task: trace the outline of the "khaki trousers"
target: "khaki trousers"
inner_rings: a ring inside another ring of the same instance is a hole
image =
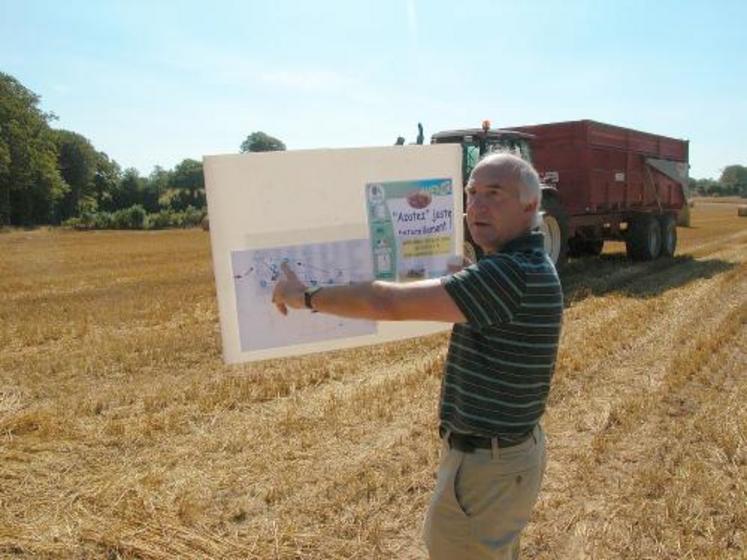
[[[432,560],[515,560],[519,558],[520,534],[528,522],[539,493],[546,462],[544,433],[539,424],[527,440],[515,446],[497,450],[481,449],[468,453],[449,448],[444,439],[436,487],[424,524],[424,540]]]

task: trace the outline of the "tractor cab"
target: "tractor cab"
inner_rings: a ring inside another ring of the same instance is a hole
[[[536,137],[532,134],[513,130],[491,129],[491,121],[485,120],[480,128],[449,130],[436,133],[431,136],[431,144],[459,144],[462,148],[462,168],[463,184],[466,185],[473,169],[484,155],[494,152],[506,152],[515,154],[531,164],[532,160],[530,141]],[[566,260],[568,219],[557,197],[557,191],[554,186],[542,184],[542,223],[539,228],[544,233],[545,248],[547,253],[559,269]],[[464,253],[472,262],[481,256],[481,250],[472,242],[469,230],[465,225],[465,242]],[[424,139],[422,123],[418,123],[419,132],[416,144],[422,144]],[[404,139],[400,137],[395,144],[404,145]]]
[[[482,128],[451,130],[439,132],[432,135],[431,144],[453,143],[462,145],[462,172],[465,185],[473,168],[484,155],[493,152],[507,152],[512,153],[531,163],[531,156],[530,141],[533,135],[516,131],[496,129],[490,129],[490,121],[483,121]]]
[[[532,158],[530,143],[535,135],[517,131],[498,129],[491,129],[490,121],[485,120],[480,128],[443,131],[432,135],[431,144],[453,143],[462,145],[462,165],[463,185],[467,184],[471,171],[483,156],[492,152],[508,152],[520,157],[531,164]],[[544,233],[545,249],[552,260],[559,269],[565,262],[567,229],[567,218],[556,196],[556,189],[552,186],[542,184],[542,207],[543,219],[540,229]],[[480,256],[481,251],[472,241],[468,228],[465,227],[465,254],[473,261]]]

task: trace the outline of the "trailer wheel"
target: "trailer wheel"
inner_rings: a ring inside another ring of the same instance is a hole
[[[662,230],[659,220],[654,216],[650,214],[640,214],[633,219],[626,240],[626,247],[628,256],[633,260],[640,261],[654,260],[660,255],[662,248]]]
[[[545,251],[551,259],[558,271],[565,265],[567,259],[568,239],[568,218],[565,211],[555,197],[543,197],[542,203],[543,219],[540,229],[544,236]]]
[[[673,257],[675,253],[677,241],[677,237],[676,220],[674,216],[670,214],[665,214],[660,217],[661,237],[661,256],[668,257]]]

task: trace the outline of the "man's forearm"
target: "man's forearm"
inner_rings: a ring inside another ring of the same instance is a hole
[[[414,320],[458,323],[466,320],[462,312],[445,289],[441,277],[405,283],[398,283],[378,281],[359,283],[346,286],[332,286],[324,287],[311,295],[311,304],[314,309],[322,313],[344,317],[380,321],[393,321]],[[272,302],[283,315],[287,315],[289,309],[304,309],[306,285],[301,282],[287,264],[281,264],[284,277],[279,280],[273,291]]]
[[[391,292],[397,288],[394,284],[378,281],[353,284],[346,286],[340,286],[324,287],[313,296],[312,302],[313,308],[320,312],[344,317],[374,320],[393,320]]]

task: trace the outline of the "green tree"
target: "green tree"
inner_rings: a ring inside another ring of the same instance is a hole
[[[201,162],[193,159],[185,159],[176,166],[171,173],[171,186],[179,192],[174,194],[171,198],[171,207],[178,210],[183,210],[190,205],[201,209],[206,203],[205,196],[203,167]]]
[[[704,196],[712,196],[719,195],[721,190],[721,186],[718,181],[708,178],[701,179],[691,179],[693,187],[693,191],[699,195]]]
[[[148,212],[153,213],[160,211],[160,200],[164,193],[168,192],[172,178],[172,172],[156,165],[144,184],[143,199],[143,205]]]
[[[723,169],[721,176],[719,181],[724,189],[724,193],[728,195],[735,195],[747,197],[747,167],[740,165],[729,165]]]
[[[99,210],[111,211],[115,210],[114,199],[119,184],[121,180],[122,172],[120,167],[117,162],[109,158],[107,154],[103,152],[98,152],[97,154],[95,171],[93,179],[93,189],[96,200],[96,205]]]
[[[142,203],[142,196],[143,186],[145,179],[141,178],[137,169],[133,168],[127,168],[124,172],[113,194],[112,200],[114,209],[118,210],[130,208],[131,206]]]
[[[58,222],[79,215],[81,208],[94,211],[97,207],[94,179],[97,169],[98,155],[88,139],[77,133],[66,130],[54,130],[53,135],[57,146],[58,158],[58,168],[62,177],[69,188],[65,194],[57,210]]]
[[[57,150],[49,124],[55,115],[42,112],[39,107],[40,98],[11,76],[0,72],[0,226],[9,224],[24,225],[53,222],[56,209],[68,189],[57,168]]]
[[[250,134],[242,143],[240,149],[242,153],[249,152],[282,151],[286,150],[285,144],[280,140],[260,131],[257,131]]]
[[[10,175],[11,155],[9,147],[2,134],[2,124],[0,124],[0,227],[10,223]]]

